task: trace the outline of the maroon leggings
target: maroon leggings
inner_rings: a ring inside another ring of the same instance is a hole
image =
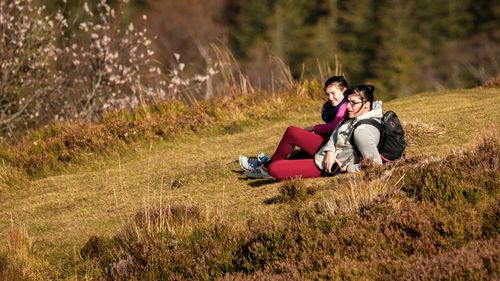
[[[302,178],[312,178],[321,176],[321,171],[314,163],[313,155],[325,144],[329,137],[310,132],[298,127],[291,126],[288,127],[281,140],[274,154],[271,158],[268,168],[269,174],[278,180],[290,179],[299,177]],[[295,146],[299,147],[310,155],[312,158],[304,159],[286,159],[294,150]]]

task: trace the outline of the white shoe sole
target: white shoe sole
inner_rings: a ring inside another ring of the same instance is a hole
[[[247,171],[245,171],[244,174],[246,176],[249,178],[258,179],[271,179],[275,180],[275,178],[267,174],[255,173]]]
[[[240,167],[243,171],[247,171],[249,170],[245,169],[242,163],[242,157],[246,157],[242,155],[240,155],[239,158],[239,163]]]

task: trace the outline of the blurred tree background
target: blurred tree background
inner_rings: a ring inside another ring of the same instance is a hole
[[[273,68],[272,57],[277,56],[290,66],[294,78],[324,78],[327,64],[334,68],[336,56],[342,65],[342,72],[352,84],[371,83],[377,87],[379,96],[385,99],[409,95],[422,91],[447,88],[468,87],[479,85],[500,73],[500,2],[495,0],[407,0],[357,0],[349,1],[327,0],[194,0],[130,0],[129,19],[147,28],[150,34],[157,37],[156,47],[157,59],[167,68],[176,63],[173,54],[177,52],[193,71],[201,70],[207,62],[206,54],[210,44],[216,42],[228,45],[247,75],[257,84],[263,87],[269,86],[273,77],[270,72]],[[69,1],[65,5],[57,0],[40,1],[52,8],[70,4],[69,12],[79,5],[81,1]],[[147,15],[147,20],[143,20],[142,14]]]

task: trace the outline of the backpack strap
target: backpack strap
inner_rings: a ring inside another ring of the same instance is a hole
[[[380,133],[380,137],[379,142],[376,147],[379,148],[382,143],[383,139],[384,128],[383,125],[376,120],[372,118],[369,119],[364,119],[359,121],[355,124],[354,125],[348,137],[348,139],[351,144],[353,148],[354,153],[359,156],[361,156],[361,154],[354,140],[354,133],[357,127],[364,124],[372,125],[378,129]]]

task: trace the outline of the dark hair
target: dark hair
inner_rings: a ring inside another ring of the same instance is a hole
[[[349,88],[348,83],[343,76],[332,76],[325,81],[324,86],[324,91],[325,91],[327,87],[334,83],[338,83],[338,86],[342,88]]]
[[[360,85],[358,86],[357,86],[347,95],[351,95],[356,94],[360,95],[363,102],[369,101],[370,103],[370,109],[371,109],[373,101],[374,101],[374,93],[375,87],[371,85]]]

